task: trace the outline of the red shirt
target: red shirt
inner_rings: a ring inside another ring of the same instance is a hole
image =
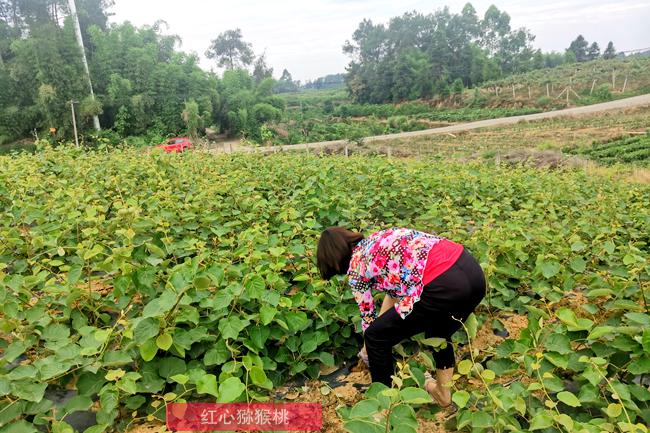
[[[422,281],[422,285],[425,285],[432,281],[451,267],[457,260],[463,252],[463,246],[446,239],[443,239],[430,249],[426,265],[423,274]]]

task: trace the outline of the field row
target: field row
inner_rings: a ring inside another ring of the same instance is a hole
[[[453,400],[461,407],[456,424],[482,431],[492,427],[526,429],[558,423],[600,432],[604,423],[647,423],[650,395],[636,379],[649,371],[650,328],[642,299],[648,287],[648,187],[625,185],[576,172],[558,173],[521,168],[508,169],[472,163],[432,164],[430,160],[415,161],[372,158],[322,158],[304,154],[271,156],[239,155],[206,158],[205,154],[146,155],[131,149],[91,152],[65,148],[0,159],[0,203],[5,210],[0,219],[0,276],[1,328],[7,337],[1,341],[0,421],[29,432],[26,423],[64,427],[50,418],[55,408],[50,392],[67,386],[78,394],[67,410],[95,408],[99,432],[113,425],[121,432],[129,422],[147,417],[163,418],[165,402],[187,399],[216,399],[221,402],[265,399],[273,389],[295,376],[318,377],[321,368],[352,358],[358,349],[358,309],[339,279],[327,284],[318,279],[313,260],[317,236],[326,226],[341,225],[367,232],[395,224],[441,234],[462,243],[483,263],[489,282],[489,293],[475,321],[455,341],[466,350],[481,325],[490,321],[495,310],[528,314],[529,326],[517,337],[509,338],[493,352],[475,352],[458,367],[469,386],[456,392]],[[425,370],[434,367],[425,351],[403,350],[409,365],[397,392],[373,387],[361,408],[340,411],[350,431],[386,404],[404,407],[395,420],[412,426],[412,408],[428,401],[419,389]],[[584,297],[581,306],[568,310],[564,300],[569,293]],[[513,382],[506,385],[494,377],[511,374]],[[473,390],[477,379],[488,388]],[[440,342],[421,341],[423,348]]]

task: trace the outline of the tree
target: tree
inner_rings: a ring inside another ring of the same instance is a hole
[[[201,120],[199,113],[199,107],[196,101],[191,99],[185,102],[185,107],[182,113],[182,118],[187,128],[187,132],[189,136],[194,138],[197,136],[198,130],[200,126]]]
[[[612,59],[616,57],[616,50],[612,41],[609,41],[609,42],[603,54],[603,59]]]
[[[577,62],[583,62],[589,59],[587,51],[589,44],[582,35],[578,35],[578,37],[573,41],[571,43],[567,51],[571,51],[575,54],[575,58]]]
[[[254,56],[251,44],[244,41],[241,30],[239,28],[232,30],[228,30],[220,34],[216,39],[212,40],[209,48],[206,52],[206,57],[217,60],[217,65],[232,70],[236,68],[248,66],[253,62]]]
[[[498,51],[500,39],[502,38],[510,32],[510,16],[505,11],[501,12],[495,5],[491,5],[487,10],[482,21],[480,23],[480,30],[482,34],[482,45],[487,49],[490,54],[494,54]]]
[[[600,57],[600,48],[597,42],[593,42],[590,46],[587,52],[587,59],[590,60],[594,60]]]
[[[343,48],[344,53],[352,57],[347,69],[346,84],[351,97],[358,103],[378,103],[431,96],[435,94],[442,96],[450,92],[450,85],[457,79],[469,86],[474,86],[486,80],[499,78],[503,75],[527,71],[543,65],[543,57],[532,48],[533,35],[525,28],[511,29],[509,15],[495,6],[489,7],[481,21],[477,16],[474,7],[468,2],[458,14],[451,13],[446,7],[426,15],[414,11],[390,19],[388,24],[375,24],[369,20],[363,20]]]
[[[253,65],[253,76],[256,83],[259,83],[266,78],[272,77],[273,72],[273,68],[268,66],[266,62],[266,53],[262,53],[255,61]]]
[[[298,90],[298,85],[293,81],[292,76],[288,70],[284,69],[281,76],[279,81],[275,84],[274,91],[277,93],[281,93],[294,92]]]

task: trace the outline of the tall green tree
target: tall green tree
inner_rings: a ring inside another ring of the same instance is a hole
[[[587,51],[587,59],[590,60],[594,60],[600,57],[600,48],[597,42],[593,42],[589,47]]]
[[[272,77],[273,73],[273,68],[268,66],[266,62],[266,54],[265,52],[258,56],[255,60],[253,64],[253,76],[255,79],[256,83],[258,83],[265,79],[265,78]]]
[[[573,41],[571,43],[567,50],[573,53],[577,62],[583,62],[589,60],[588,54],[588,50],[589,44],[582,35],[578,35],[578,37]]]
[[[294,92],[298,90],[299,85],[295,82],[293,80],[291,73],[286,69],[284,69],[280,78],[273,89],[277,93],[281,93]]]
[[[609,41],[609,42],[603,54],[603,58],[606,59],[612,59],[616,57],[616,50],[612,41]]]
[[[185,102],[185,107],[182,113],[182,118],[185,123],[187,130],[188,135],[193,138],[197,137],[199,129],[201,122],[201,117],[199,113],[199,106],[195,100],[191,99]]]
[[[228,30],[218,35],[216,39],[212,40],[209,48],[206,52],[206,57],[216,60],[219,67],[223,67],[232,70],[236,68],[248,66],[253,62],[254,56],[251,44],[244,41],[241,30],[238,28],[233,30]]]

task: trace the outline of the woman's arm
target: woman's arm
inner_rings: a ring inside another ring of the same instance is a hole
[[[383,301],[379,314],[380,316],[394,306],[397,301],[397,299],[393,298],[387,294],[386,294]]]
[[[380,316],[385,312],[394,307],[394,306],[398,299],[393,298],[387,294],[384,298],[379,314]],[[365,344],[364,344],[359,354],[360,357],[367,366],[368,364],[368,357]]]

